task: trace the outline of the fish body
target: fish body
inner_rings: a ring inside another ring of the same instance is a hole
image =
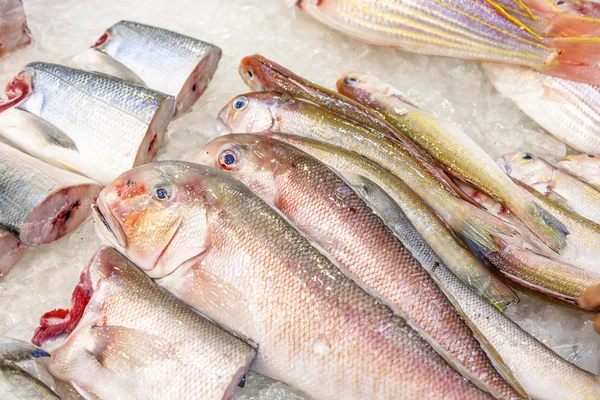
[[[72,297],[72,308],[68,310],[55,310],[43,315],[32,341],[41,345],[58,335],[69,333],[66,341],[52,352],[52,358],[46,367],[55,378],[71,384],[86,398],[119,399],[171,399],[184,398],[207,399],[230,399],[255,355],[255,350],[247,344],[222,330],[158,287],[140,270],[114,249],[104,247],[98,250],[82,273]]]
[[[584,400],[597,398],[600,388],[600,377],[581,369],[564,359],[529,334],[458,280],[444,265],[414,228],[405,214],[413,212],[408,208],[402,209],[381,189],[363,177],[343,175],[362,188],[360,192],[383,220],[395,231],[411,252],[431,274],[454,302],[456,307],[465,316],[465,320],[473,330],[478,332],[486,343],[508,366],[512,374],[532,399],[543,400],[563,399]]]
[[[147,273],[180,298],[221,325],[257,343],[260,350],[252,368],[260,374],[283,381],[317,399],[488,398],[485,394],[455,372],[424,340],[389,309],[360,288],[279,213],[242,184],[221,171],[191,163],[165,161],[139,167],[124,174],[100,193],[95,216],[101,230]]]
[[[37,62],[28,65],[21,72],[6,88],[10,101],[0,107],[0,136],[18,148],[49,163],[80,173],[106,185],[118,175],[134,166],[148,162],[156,155],[173,112],[174,99],[170,96],[102,74],[91,73],[53,64]]]
[[[586,53],[584,48],[590,51],[598,45],[596,38],[563,37],[559,38],[549,37],[545,38],[535,33],[526,24],[513,17],[498,3],[481,1],[476,2],[420,0],[403,1],[397,0],[382,1],[374,0],[302,0],[298,4],[303,11],[324,24],[360,40],[373,44],[392,47],[415,53],[450,57],[478,61],[528,65],[550,75],[567,77],[574,80],[591,83],[600,83],[600,73],[595,67],[596,58]]]
[[[509,176],[520,181],[593,222],[600,223],[600,192],[583,182],[568,174],[563,172],[544,160],[528,153],[510,153],[503,156],[500,162]]]
[[[581,154],[579,155],[573,155],[565,157],[558,161],[557,166],[559,169],[577,178],[598,190],[600,190],[600,157],[592,154]]]
[[[440,120],[416,106],[414,102],[405,98],[399,90],[376,77],[355,73],[346,73],[337,82],[338,91],[343,94],[382,112],[389,122],[427,152],[450,172],[463,180],[473,184],[497,199],[506,206],[533,232],[555,252],[565,245],[565,233],[560,224],[542,209],[538,208],[511,180],[486,152],[461,129],[458,125]]]
[[[0,3],[0,55],[4,54],[26,46],[30,44],[32,39],[27,24],[22,1],[20,0],[5,0]]]
[[[485,64],[484,69],[488,77],[499,92],[515,102],[521,110],[551,134],[568,145],[580,151],[593,154],[600,154],[600,86],[587,84],[545,75],[529,68],[516,66]]]
[[[481,388],[500,398],[520,398],[519,394],[508,385],[496,371],[473,335],[434,281],[392,232],[360,197],[348,186],[347,182],[328,166],[300,150],[283,142],[263,136],[244,134],[234,134],[216,138],[193,153],[187,160],[226,171],[278,209],[293,223],[335,259],[343,269],[348,271],[393,310],[413,323],[417,330],[451,365]]]
[[[92,48],[71,60],[69,65],[76,68],[90,68],[94,71],[103,72],[130,80],[135,83],[143,82],[147,87],[170,95],[176,98],[176,107],[174,119],[187,112],[205,91],[217,68],[222,53],[219,47],[172,31],[131,21],[120,21],[108,29],[99,39]]]
[[[9,232],[1,228],[0,229],[0,279],[6,276],[19,261],[23,258],[29,247],[20,242],[20,240]]]
[[[0,142],[0,227],[14,234],[25,245],[36,245],[49,243],[68,235],[90,216],[90,206],[102,188],[99,184],[81,176],[47,164]]]

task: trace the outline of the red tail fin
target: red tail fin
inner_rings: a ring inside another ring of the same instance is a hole
[[[551,64],[537,68],[542,73],[570,80],[591,84],[600,84],[600,66],[600,38],[555,38],[548,41],[558,50],[557,59]]]
[[[548,0],[523,0],[523,2],[533,13],[537,17],[543,20],[540,23],[536,33],[549,38],[556,37],[596,37],[600,36],[600,17],[600,13],[597,7],[582,7],[584,1],[567,0],[562,2],[563,9],[558,8]],[[523,21],[526,25],[529,21]]]

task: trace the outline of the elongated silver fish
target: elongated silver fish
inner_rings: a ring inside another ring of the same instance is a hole
[[[520,109],[555,137],[572,147],[580,151],[595,154],[600,154],[600,86],[587,84],[545,75],[530,68],[498,64],[483,65],[488,77],[498,91],[515,102]]]
[[[503,156],[499,162],[509,176],[522,182],[582,216],[596,223],[600,223],[600,192],[570,175],[558,169],[541,158],[528,153],[510,153]]]
[[[99,184],[81,176],[49,165],[0,142],[0,226],[17,236],[22,243],[29,245],[36,245],[49,243],[68,235],[90,216],[90,207],[101,189]]]
[[[162,290],[134,265],[114,249],[103,247],[97,251],[81,274],[81,279],[73,291],[71,310],[54,310],[42,316],[32,342],[40,345],[59,335],[69,334],[64,344],[52,351],[52,359],[47,366],[50,373],[57,379],[70,383],[87,399],[95,396],[105,399],[230,399],[255,356],[255,350],[241,340],[227,333],[200,316],[181,302]]]
[[[23,258],[27,251],[28,247],[22,243],[18,238],[0,227],[0,279],[6,276],[19,261]]]
[[[355,284],[277,211],[262,200],[244,185],[221,171],[191,163],[164,161],[136,168],[126,173],[104,189],[98,199],[95,217],[101,231],[148,274],[173,293],[221,325],[255,341],[260,349],[252,369],[266,376],[286,382],[316,399],[483,398],[489,397],[453,370],[425,341],[390,310]]]
[[[383,113],[388,121],[427,152],[450,172],[462,179],[473,184],[502,202],[533,232],[552,249],[558,252],[565,244],[565,230],[553,217],[534,203],[519,189],[486,152],[461,129],[458,125],[440,120],[416,106],[414,102],[404,97],[402,92],[385,82],[373,76],[355,73],[346,73],[336,83],[339,92]]]
[[[558,161],[557,166],[560,170],[564,171],[574,176],[580,180],[588,184],[598,190],[600,190],[600,157],[592,154],[582,154],[578,155],[572,155],[564,157]]]
[[[68,65],[72,67],[107,73],[137,83],[141,83],[153,89],[176,97],[176,107],[174,119],[187,112],[205,91],[217,68],[221,55],[221,49],[214,45],[168,30],[131,21],[120,21],[108,29],[90,49],[73,58]]]
[[[31,43],[32,38],[26,22],[26,17],[24,12],[22,0],[3,0],[0,4],[0,55],[2,55],[28,45]]]
[[[600,378],[575,366],[562,358],[525,331],[458,280],[443,264],[423,239],[416,231],[404,212],[413,213],[418,210],[401,209],[383,190],[361,176],[343,174],[359,187],[360,192],[383,220],[395,231],[409,250],[431,274],[454,301],[456,306],[465,316],[465,320],[474,331],[478,331],[487,344],[509,367],[513,375],[532,399],[543,400],[565,399],[578,400],[596,399],[600,390]]]
[[[173,113],[174,99],[170,96],[102,74],[91,73],[53,64],[36,62],[28,65],[7,86],[8,103],[0,104],[0,136],[22,150],[49,163],[80,173],[106,185],[118,175],[134,166],[149,162],[156,154]]]
[[[497,398],[517,398],[521,397],[496,371],[470,331],[435,282],[380,219],[334,170],[306,153],[281,141],[263,136],[244,134],[234,134],[216,138],[193,153],[187,160],[227,171],[283,213],[302,231],[333,256],[343,269],[348,271],[394,311],[406,316],[425,340],[460,373]]]

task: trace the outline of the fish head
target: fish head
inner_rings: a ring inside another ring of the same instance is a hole
[[[270,92],[254,92],[236,97],[223,107],[218,116],[218,120],[231,132],[262,132],[274,129],[277,123],[277,119],[274,113],[274,109],[281,96],[276,93]]]
[[[204,170],[197,171],[198,165],[172,161],[163,161],[138,167],[124,173],[113,182],[104,188],[97,199],[93,214],[98,231],[115,247],[153,278],[160,278],[168,275],[187,261],[202,255],[208,242],[208,225],[206,215],[206,205],[207,193]]]
[[[541,183],[546,183],[552,181],[553,167],[541,158],[526,152],[515,152],[503,155],[498,161],[498,165],[502,168],[507,175],[526,184],[531,186]]]
[[[206,144],[188,158],[188,160],[224,171],[243,183],[260,196],[271,203],[275,203],[277,192],[276,188],[275,175],[283,172],[289,167],[287,159],[283,154],[288,146],[284,143],[262,135],[242,134],[231,134],[216,138]]]
[[[381,79],[375,76],[363,74],[355,72],[348,72],[343,75],[337,80],[336,85],[338,92],[359,102],[369,106],[378,110],[388,110],[391,108],[385,104],[391,105],[396,113],[402,113],[402,110],[410,110],[421,107],[417,102],[395,87]]]
[[[298,77],[292,72],[280,65],[260,55],[256,54],[251,56],[246,57],[241,60],[239,68],[239,74],[247,86],[254,91],[276,91],[280,93],[286,93],[288,88]]]
[[[596,167],[600,158],[598,156],[591,154],[581,154],[577,155],[571,155],[561,158],[557,164],[560,169],[577,176],[582,176],[593,175],[597,174]]]

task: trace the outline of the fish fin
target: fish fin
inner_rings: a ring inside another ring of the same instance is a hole
[[[167,340],[140,330],[118,326],[93,326],[91,330],[95,345],[91,352],[96,358],[100,364],[104,366],[104,359],[111,358],[111,369],[120,369],[127,370],[133,367],[141,367],[159,359],[168,358],[173,356],[171,343]]]
[[[553,201],[562,206],[566,208],[569,208],[569,204],[568,200],[563,197],[563,196],[549,188],[550,189],[546,191],[545,195]]]
[[[567,105],[568,104],[573,104],[570,98],[569,94],[556,88],[548,86],[542,84],[543,92],[543,99],[545,100],[563,104]]]
[[[549,228],[551,228],[553,232],[557,237],[558,245],[559,245],[558,249],[550,248],[556,252],[566,245],[567,235],[570,233],[567,227],[561,222],[553,215],[547,211],[542,207],[534,203],[534,207],[535,206],[540,216]]]
[[[114,58],[105,53],[104,50],[92,47],[71,58],[66,65],[69,67],[89,71],[101,73],[116,77],[135,84],[143,86],[147,86],[145,82],[134,72],[129,68]]]
[[[0,338],[0,365],[17,362],[42,357],[49,357],[51,354],[36,346],[20,340],[9,338]]]
[[[541,66],[534,68],[543,73],[565,79],[591,84],[600,84],[600,68],[596,67],[600,60],[600,38],[584,38],[570,37],[568,38],[552,38],[547,40],[556,48],[557,56],[555,60]]]
[[[541,40],[545,39],[535,32],[525,24],[505,10],[503,6],[493,0],[486,0],[489,5],[496,10],[496,12],[507,20],[514,24],[521,29]],[[528,14],[531,18],[535,20],[535,17],[528,8]],[[521,5],[525,6],[522,2]],[[520,7],[518,3],[516,4]]]
[[[584,7],[578,7],[581,11],[576,13],[570,12],[575,10],[559,10],[552,2],[545,0],[522,0],[525,6],[534,11],[537,16],[545,19],[545,26],[543,34],[549,37],[597,37],[600,33],[600,19],[593,18],[591,15],[586,15]]]

